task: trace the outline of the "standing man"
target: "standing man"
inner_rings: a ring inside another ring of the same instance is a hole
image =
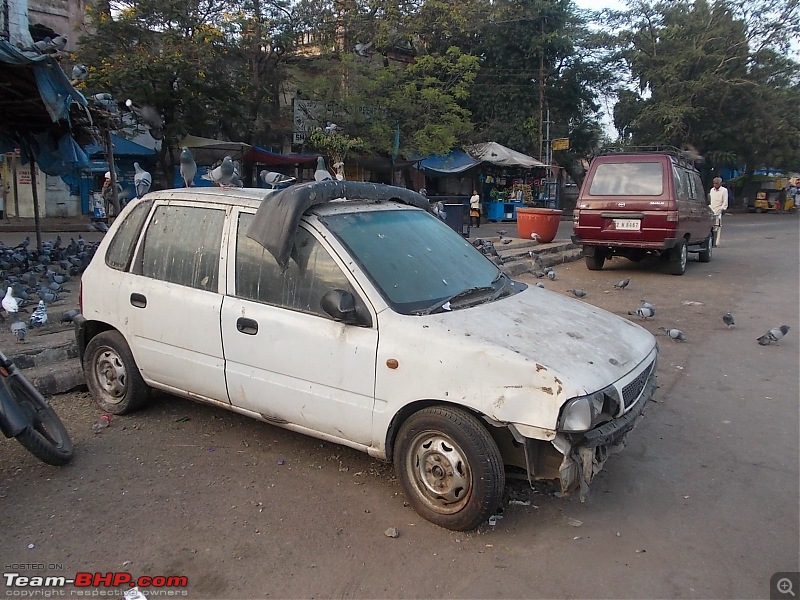
[[[710,207],[714,215],[714,233],[713,246],[719,246],[721,234],[721,218],[723,213],[728,207],[728,192],[727,188],[721,186],[722,180],[719,176],[713,179],[713,186],[709,193],[709,197]]]
[[[480,197],[476,189],[474,189],[469,201],[470,205],[470,220],[474,227],[480,227],[481,210]]]

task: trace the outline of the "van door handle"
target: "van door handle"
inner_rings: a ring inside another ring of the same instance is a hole
[[[146,298],[143,294],[135,293],[131,293],[130,298],[130,302],[132,306],[139,308],[145,308],[147,304]]]
[[[258,323],[254,320],[242,317],[237,319],[236,326],[238,331],[245,334],[250,335],[256,335],[258,331]]]

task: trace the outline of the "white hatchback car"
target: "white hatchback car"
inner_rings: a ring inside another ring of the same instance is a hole
[[[582,496],[608,456],[618,450],[654,392],[658,349],[653,335],[628,320],[550,291],[512,281],[468,242],[430,213],[427,200],[411,190],[367,183],[328,181],[294,186],[279,192],[251,189],[178,189],[153,192],[127,206],[103,240],[81,281],[81,314],[76,321],[76,334],[89,390],[102,408],[119,415],[143,406],[152,388],[223,407],[269,423],[362,450],[377,458],[392,460],[408,501],[424,518],[456,531],[474,528],[489,517],[501,502],[507,469],[518,468],[531,480],[558,479],[564,493],[580,488]]]

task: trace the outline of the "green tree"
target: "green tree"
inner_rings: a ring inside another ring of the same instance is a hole
[[[101,0],[89,9],[96,32],[81,38],[77,59],[89,66],[89,76],[82,86],[87,93],[110,92],[121,102],[130,97],[136,104],[152,106],[164,117],[165,133],[160,158],[162,173],[169,173],[176,161],[175,142],[188,133],[215,138],[220,131],[237,141],[261,143],[269,131],[268,122],[279,113],[278,92],[282,76],[280,64],[285,53],[287,40],[293,40],[291,15],[282,0],[266,3],[259,0],[247,0],[235,5],[223,5],[211,0],[180,2],[173,0],[129,0],[118,5],[119,11],[112,16],[107,3]]]
[[[798,64],[786,55],[791,39],[800,35],[800,17],[797,0],[677,0],[651,3],[639,0],[630,10],[614,15],[625,28],[618,40],[637,92],[628,91],[620,95],[620,105],[615,110],[615,125],[624,139],[639,144],[666,144],[695,147],[708,158],[710,172],[731,161],[751,167],[762,165],[800,169],[800,154],[796,140],[800,139]]]

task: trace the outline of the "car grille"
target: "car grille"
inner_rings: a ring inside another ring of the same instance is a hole
[[[637,377],[623,388],[622,393],[624,408],[626,410],[637,400],[644,389],[652,369],[652,364],[646,367]]]

